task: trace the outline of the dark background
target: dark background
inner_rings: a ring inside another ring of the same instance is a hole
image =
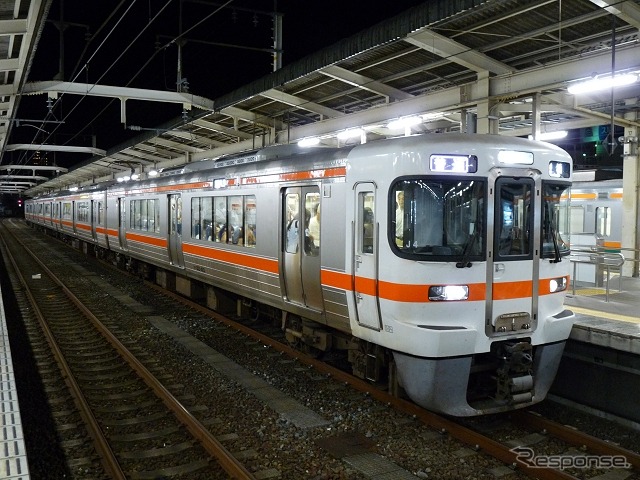
[[[271,11],[283,13],[283,66],[288,64],[423,2],[412,0],[396,0],[392,2],[283,0],[234,0],[228,3],[199,0],[104,0],[88,2],[84,0],[54,0],[27,81],[57,80],[158,90],[177,91],[178,50],[175,39],[183,32],[182,62],[186,88],[193,94],[213,99],[272,72],[272,54],[264,51],[273,48]],[[107,150],[139,134],[126,129],[120,121],[120,101],[111,99],[67,94],[61,96],[49,111],[46,95],[22,96],[18,111],[19,126],[14,127],[10,143],[47,143],[95,147]],[[151,128],[181,115],[182,106],[164,103],[127,101],[127,124]],[[57,165],[70,167],[85,159],[87,155],[57,153],[54,160]],[[34,152],[9,152],[20,157],[11,162],[33,161]],[[61,50],[60,24],[64,26]],[[60,59],[64,57],[62,70]]]

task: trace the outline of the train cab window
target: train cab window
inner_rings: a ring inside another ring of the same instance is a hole
[[[499,178],[496,184],[496,206],[494,223],[496,227],[496,256],[505,259],[516,257],[530,256],[532,252],[532,241],[533,232],[531,228],[533,212],[533,183],[529,180],[520,180],[508,178]]]
[[[315,192],[313,193],[307,193],[305,196],[305,235],[304,249],[307,256],[319,256],[320,240],[320,217],[321,213],[320,202],[320,194]]]
[[[483,259],[486,241],[483,226],[485,222],[485,210],[486,182],[481,179],[469,179],[449,177],[444,179],[429,177],[419,177],[396,182],[391,189],[389,199],[389,240],[400,256],[419,260],[450,261],[463,258],[469,261]]]
[[[570,217],[569,210],[569,196],[565,194],[570,185],[550,182],[543,182],[542,188],[543,192],[542,199],[542,230],[541,234],[542,248],[542,258],[554,258],[557,262],[564,256],[569,255],[570,251],[569,246]]]

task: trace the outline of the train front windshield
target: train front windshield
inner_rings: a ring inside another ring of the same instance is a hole
[[[554,258],[557,262],[564,256],[569,255],[570,251],[569,244],[569,197],[566,193],[569,188],[567,184],[548,182],[543,182],[542,219],[542,258]]]
[[[482,228],[485,221],[485,212],[486,182],[478,179],[435,179],[430,177],[403,180],[395,184],[391,190],[392,213],[390,235],[402,256],[416,257],[423,260],[451,261],[463,258],[469,261],[484,259],[485,233]]]
[[[469,262],[485,260],[486,233],[483,227],[486,223],[486,181],[479,179],[436,179],[430,177],[405,179],[394,184],[391,190],[391,228],[389,234],[391,240],[396,246],[400,256],[417,260],[454,261],[466,266]],[[541,246],[542,258],[550,258],[556,261],[569,254],[568,229],[568,195],[563,195],[568,187],[567,183],[543,182]],[[526,238],[528,244],[533,241],[533,232],[526,226],[529,222],[524,220],[532,215],[530,205],[523,200],[519,203],[513,201],[505,207],[496,227],[503,230],[518,224],[520,233],[519,238]],[[515,259],[523,255],[531,255],[528,247],[525,252],[520,251],[513,253],[513,258],[507,253],[505,259]],[[513,185],[507,184],[501,191],[512,194]],[[505,194],[505,198],[530,198],[530,195],[510,196]]]

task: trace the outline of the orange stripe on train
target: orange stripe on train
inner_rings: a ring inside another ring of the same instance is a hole
[[[274,274],[278,274],[278,262],[273,259],[269,259],[215,248],[205,247],[199,245],[183,243],[183,252],[189,254],[246,267]]]
[[[129,241],[133,241],[149,245],[166,248],[168,244],[166,238],[162,238],[143,235],[126,232],[126,239]]]

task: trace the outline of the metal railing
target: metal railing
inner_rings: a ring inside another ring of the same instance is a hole
[[[570,260],[573,264],[572,289],[572,294],[575,294],[577,274],[576,276],[576,269],[578,264],[589,264],[595,266],[595,279],[601,278],[606,274],[605,302],[609,301],[611,271],[619,271],[618,284],[618,290],[621,291],[622,279],[622,267],[627,260],[621,250],[634,250],[630,249],[620,249],[620,251],[610,251],[601,246],[595,245],[577,245],[571,244]],[[629,260],[636,261],[634,253],[634,258]]]

